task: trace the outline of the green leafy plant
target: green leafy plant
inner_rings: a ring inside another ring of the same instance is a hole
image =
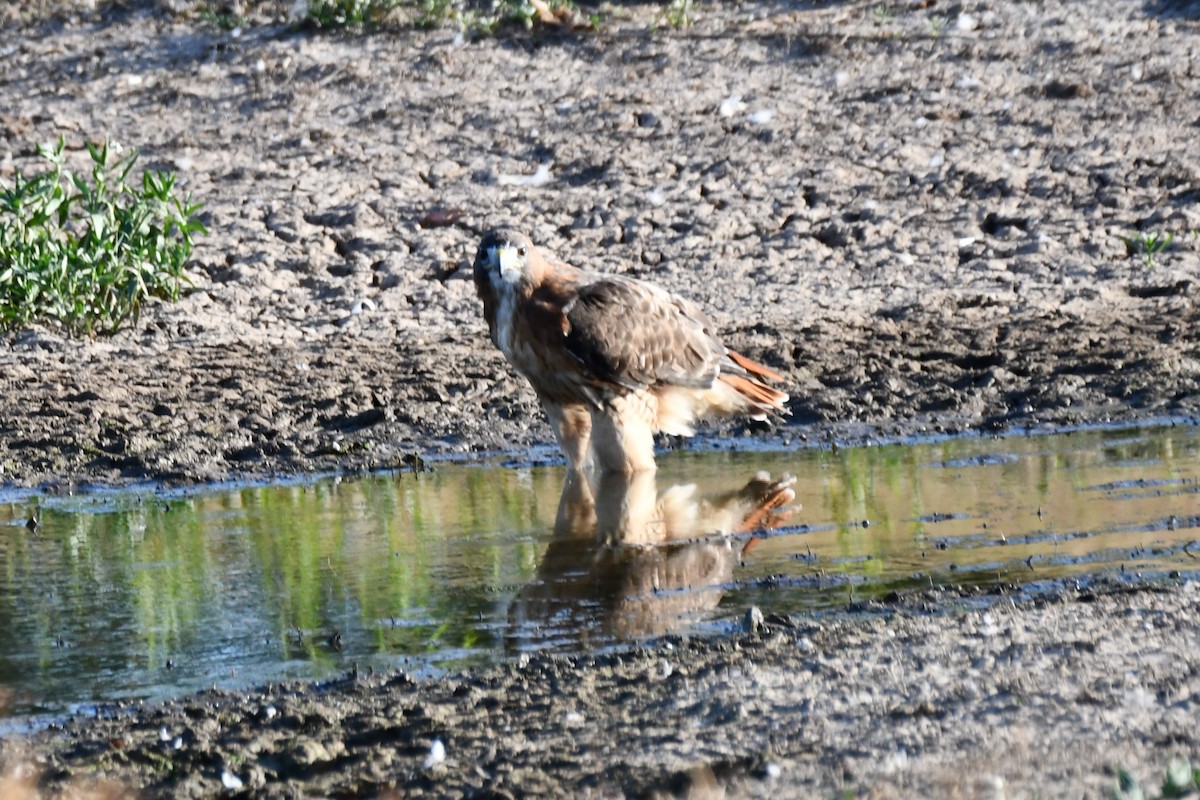
[[[311,25],[322,28],[334,28],[361,25],[377,25],[383,23],[394,10],[401,9],[407,13],[401,16],[420,28],[434,28],[450,22],[456,23],[463,29],[477,34],[490,35],[502,24],[517,24],[530,28],[548,15],[556,17],[562,12],[575,9],[574,0],[491,0],[485,3],[478,0],[309,0],[305,20]]]
[[[65,142],[60,138],[56,146],[37,148],[51,168],[30,178],[18,173],[12,186],[0,184],[0,329],[13,329],[38,319],[55,321],[73,333],[110,333],[139,312],[142,302],[151,296],[176,301],[186,280],[184,267],[191,254],[194,236],[208,232],[196,216],[201,206],[175,193],[175,175],[165,172],[144,172],[139,183],[130,179],[137,157],[136,150],[122,156],[112,144],[86,145],[92,162],[91,177],[67,169],[64,156]]]
[[[1179,798],[1200,795],[1200,767],[1194,767],[1187,758],[1172,758],[1167,765],[1162,785],[1162,798]]]
[[[1155,258],[1169,247],[1174,240],[1174,235],[1170,233],[1152,232],[1139,232],[1130,236],[1122,237],[1129,255],[1137,255],[1142,257],[1147,268],[1152,268],[1156,267]]]
[[[515,24],[529,29],[540,23],[556,26],[576,10],[575,0],[494,0],[489,3],[471,2],[467,0],[419,0],[420,10],[417,20],[418,27],[436,27],[449,21],[457,23],[461,28],[474,34],[491,35],[503,24]],[[598,17],[592,17],[591,22],[593,26]]]
[[[1170,760],[1166,766],[1160,794],[1155,797],[1159,800],[1200,796],[1200,768],[1194,768],[1188,759],[1176,757]],[[1118,767],[1116,782],[1112,789],[1112,797],[1116,800],[1146,800],[1150,797],[1135,776],[1123,767]]]
[[[419,27],[432,28],[439,26],[456,14],[453,0],[420,0],[420,12],[416,22]]]
[[[198,18],[205,22],[212,24],[223,30],[231,30],[243,26],[246,22],[245,18],[234,13],[205,7],[200,9],[197,13]]]
[[[393,10],[402,4],[401,0],[310,0],[308,8],[307,20],[318,27],[324,28],[368,24],[378,24]],[[437,0],[424,0],[424,6],[438,5]]]
[[[663,12],[663,17],[672,28],[679,29],[687,26],[692,22],[693,0],[670,0]]]

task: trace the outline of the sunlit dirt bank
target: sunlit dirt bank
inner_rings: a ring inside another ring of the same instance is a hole
[[[479,40],[450,30],[341,35],[250,24],[233,32],[146,6],[4,31],[0,43],[0,179],[36,167],[35,145],[64,135],[75,158],[86,140],[112,139],[142,152],[142,165],[172,169],[206,210],[191,292],[177,305],[153,305],[116,337],[78,342],[39,326],[0,338],[0,485],[171,482],[397,466],[406,456],[500,450],[525,456],[551,438],[531,394],[490,346],[465,267],[483,228],[513,219],[560,257],[661,283],[709,308],[728,344],[784,373],[793,399],[779,442],[1195,415],[1200,412],[1200,288],[1199,7],[1189,2],[776,3],[698,4],[690,28],[652,30],[658,8],[616,4],[600,32],[508,34]],[[632,651],[569,659],[547,656],[434,680],[364,673],[337,683],[196,696],[2,740],[10,793],[34,780],[52,794],[89,786],[156,796],[617,795],[1103,797],[1124,766],[1154,791],[1172,755],[1200,762],[1200,594],[1188,573],[1145,585],[1131,578],[1046,588],[1039,596],[918,594],[817,619],[768,620],[769,631],[694,641],[654,641]],[[1140,242],[1170,234],[1172,246],[1151,255]]]

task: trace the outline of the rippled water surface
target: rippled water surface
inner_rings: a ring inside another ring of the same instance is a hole
[[[1124,572],[1195,572],[1200,548],[1200,430],[1180,427],[775,453],[680,453],[663,456],[657,476],[565,486],[562,469],[441,465],[435,472],[169,495],[143,494],[26,498],[0,505],[0,714],[60,713],[123,698],[161,697],[210,686],[247,686],[287,677],[332,675],[352,668],[409,668],[500,659],[530,648],[580,649],[738,618],[749,605],[802,614],[845,606],[848,600],[929,584],[1011,583]],[[791,517],[758,506],[772,495],[770,484],[753,480],[760,471],[796,476]]]

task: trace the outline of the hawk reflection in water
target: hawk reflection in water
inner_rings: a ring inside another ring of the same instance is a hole
[[[675,485],[659,491],[653,471],[630,474],[570,475],[563,490],[555,523],[555,535],[542,560],[537,579],[521,592],[510,611],[511,634],[517,639],[532,633],[539,639],[630,639],[663,634],[717,605],[722,594],[718,587],[729,582],[742,551],[742,542],[729,534],[751,534],[779,525],[795,511],[794,477],[785,475],[777,481],[760,472],[738,490],[705,496],[693,484]]]

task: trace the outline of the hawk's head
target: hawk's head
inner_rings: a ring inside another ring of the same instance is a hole
[[[477,284],[486,280],[496,291],[504,287],[514,289],[533,279],[530,268],[531,261],[536,257],[534,247],[528,236],[512,228],[497,228],[486,233],[481,241],[474,264],[474,276]]]

